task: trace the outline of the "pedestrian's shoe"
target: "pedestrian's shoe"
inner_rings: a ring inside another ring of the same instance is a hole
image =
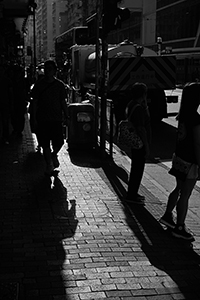
[[[54,171],[54,167],[52,163],[50,165],[49,163],[46,167],[45,174],[47,176],[51,176],[52,175]]]
[[[160,218],[159,222],[164,225],[173,229],[174,229],[176,225],[173,219],[173,214],[171,213],[166,213]]]
[[[189,233],[184,224],[182,225],[176,225],[176,227],[172,230],[172,234],[174,237],[181,238],[186,240],[193,241],[195,240],[192,234],[190,233]]]
[[[52,153],[52,160],[54,168],[58,168],[60,164],[58,159],[57,154]]]

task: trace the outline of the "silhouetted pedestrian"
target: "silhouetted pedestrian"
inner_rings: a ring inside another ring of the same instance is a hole
[[[145,197],[139,194],[138,193],[141,181],[143,176],[146,158],[149,156],[150,152],[151,132],[150,117],[147,105],[147,86],[142,83],[135,83],[131,89],[132,99],[129,103],[127,107],[127,114],[129,118],[136,130],[137,134],[143,142],[143,147],[140,149],[131,149],[131,157],[132,161],[128,185],[127,198],[125,199],[127,202],[139,204],[144,204]]]
[[[200,116],[197,110],[200,104],[200,83],[190,83],[185,86],[183,90],[180,109],[178,116],[178,126],[176,147],[172,162],[172,167],[169,172],[172,175],[176,177],[176,186],[169,196],[165,214],[161,217],[160,222],[168,227],[172,228],[172,234],[176,237],[188,240],[194,240],[193,235],[186,229],[185,220],[187,215],[189,199],[193,190],[199,175],[200,159]],[[177,217],[176,224],[174,221],[173,211],[176,207]]]
[[[54,169],[58,167],[59,165],[58,157],[57,156],[64,142],[63,137],[63,113],[67,119],[67,112],[66,95],[65,86],[63,82],[59,80],[55,77],[57,69],[55,62],[51,60],[47,60],[44,65],[44,71],[45,77],[37,81],[32,91],[31,95],[33,98],[33,125],[38,131],[39,140],[43,149],[43,152],[46,163],[46,174],[51,175]]]

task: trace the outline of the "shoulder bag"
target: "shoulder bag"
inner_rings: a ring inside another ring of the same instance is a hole
[[[137,133],[135,128],[131,121],[130,122],[130,118],[134,111],[137,106],[139,106],[140,105],[135,105],[132,109],[132,110],[129,116],[126,120],[122,120],[119,124],[118,131],[118,143],[122,145],[122,146],[126,146],[137,150],[142,148],[143,147],[143,143],[141,139]]]

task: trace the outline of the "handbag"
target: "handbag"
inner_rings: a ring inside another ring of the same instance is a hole
[[[140,149],[143,147],[143,143],[141,139],[137,133],[135,128],[131,121],[130,122],[130,117],[135,109],[138,105],[135,105],[132,110],[131,113],[127,119],[125,120],[120,121],[118,129],[118,142],[120,145],[129,147],[135,149],[139,150]]]

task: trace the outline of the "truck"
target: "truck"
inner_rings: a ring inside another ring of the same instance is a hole
[[[130,99],[130,87],[136,82],[142,82],[146,84],[148,88],[148,94],[147,96],[149,109],[152,121],[159,121],[166,117],[167,117],[167,101],[165,93],[165,90],[175,89],[176,85],[176,57],[170,55],[161,56],[151,49],[138,45],[127,40],[117,45],[108,45],[108,65],[107,92],[107,97],[113,100],[114,105],[115,119],[118,124],[124,117],[125,108]],[[71,47],[71,70],[70,83],[76,90],[95,91],[96,75],[96,56],[95,45],[75,45]],[[101,59],[102,52],[100,46],[100,52],[99,59]],[[99,90],[99,94],[101,94],[101,90]]]

